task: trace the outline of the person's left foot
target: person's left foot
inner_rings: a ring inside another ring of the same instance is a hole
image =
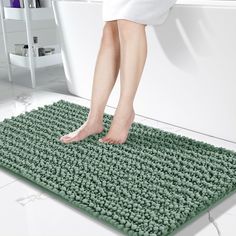
[[[103,143],[116,144],[120,144],[125,143],[126,139],[127,139],[129,130],[131,125],[133,122],[135,115],[135,113],[133,109],[130,111],[124,111],[120,110],[117,112],[116,113],[112,121],[111,126],[107,134],[103,137],[98,140]]]

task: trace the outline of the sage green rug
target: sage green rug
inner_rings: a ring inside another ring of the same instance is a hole
[[[113,117],[105,113],[104,119],[105,129],[103,133],[90,137],[85,140],[68,144],[64,144],[59,141],[59,137],[79,127],[86,119],[88,108],[61,99],[53,104],[43,106],[26,113],[7,119],[0,123],[0,166],[23,177],[55,194],[82,211],[121,231],[126,235],[141,236],[161,236],[173,234],[199,215],[234,191],[236,187],[236,152],[215,146],[138,123],[133,123],[126,144],[114,145],[98,142],[99,138],[105,134]]]

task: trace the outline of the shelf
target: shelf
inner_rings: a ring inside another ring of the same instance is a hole
[[[61,53],[55,53],[55,54],[44,56],[37,57],[33,57],[35,64],[35,68],[40,68],[54,65],[61,64],[62,62]],[[26,68],[30,68],[29,63],[29,58],[11,53],[10,54],[10,61],[12,65],[14,65]]]
[[[38,57],[33,57],[34,62],[35,64],[35,68],[39,68],[56,65],[58,64],[62,64],[62,59],[60,51],[58,46],[56,45],[50,45],[48,46],[43,46],[46,47],[54,47],[55,49],[55,53],[51,55],[42,56]],[[21,56],[22,55],[17,55],[13,53],[9,53],[10,58],[10,62],[13,66],[14,65],[30,69],[29,61],[29,57]]]
[[[30,18],[33,20],[47,20],[54,19],[54,15],[52,7],[46,7],[44,8],[29,8],[29,10]],[[5,19],[20,20],[25,20],[24,9],[25,8],[18,8],[4,7],[5,17]]]
[[[7,23],[6,25],[7,20],[13,20],[24,21],[26,28],[26,33],[27,41],[25,44],[31,45],[32,41],[33,35],[31,27],[32,25],[32,21],[39,21],[50,20],[55,21],[53,8],[51,4],[51,0],[47,0],[41,8],[14,8],[9,6],[4,6],[5,0],[0,0],[0,10],[1,10],[0,14],[1,18],[0,17],[2,27],[4,46],[6,54],[8,65],[8,73],[9,81],[12,82],[12,65],[14,65],[25,68],[30,70],[30,76],[33,89],[36,85],[35,70],[37,68],[42,68],[60,64],[62,64],[62,56],[59,45],[39,45],[45,47],[51,47],[55,48],[55,53],[51,55],[42,56],[38,57],[26,57],[19,55],[15,54],[15,52],[9,52],[7,42]]]

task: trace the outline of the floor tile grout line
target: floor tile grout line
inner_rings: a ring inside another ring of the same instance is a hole
[[[221,232],[219,228],[217,222],[216,224],[215,220],[211,215],[210,210],[206,211],[208,212],[208,218],[209,222],[213,225],[214,228],[216,229],[217,233],[218,236],[221,236]]]
[[[17,179],[14,180],[2,186],[0,186],[0,190],[1,190],[10,185],[18,181]]]

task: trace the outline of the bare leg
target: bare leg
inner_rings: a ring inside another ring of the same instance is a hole
[[[120,41],[121,53],[121,65],[120,69],[121,83],[121,87],[120,98],[118,104],[111,126],[107,135],[98,141],[105,142],[115,144],[119,144],[125,142],[128,136],[128,132],[131,125],[134,119],[135,115],[133,105],[134,98],[138,87],[145,63],[147,54],[147,45],[145,27],[146,25],[136,23],[131,21],[123,20],[118,20],[118,25]]]
[[[60,140],[65,143],[67,143],[75,141],[79,141],[93,134],[99,133],[103,131],[103,115],[106,104],[113,87],[116,81],[119,72],[120,64],[120,48],[119,35],[117,21],[113,21],[109,22],[106,22],[103,30],[103,34],[100,48],[97,59],[94,75],[93,82],[92,95],[90,107],[90,111],[87,118],[86,122],[80,127],[76,130],[68,134],[61,137]]]

